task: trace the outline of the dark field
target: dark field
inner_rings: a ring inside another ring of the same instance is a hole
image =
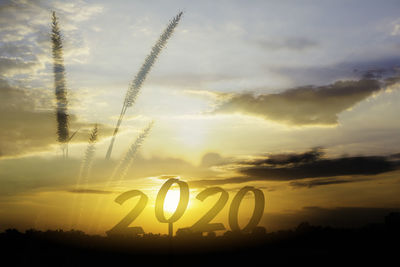
[[[134,237],[113,237],[89,236],[80,231],[41,231],[29,230],[23,233],[10,229],[0,234],[2,260],[8,262],[7,266],[187,266],[279,266],[283,265],[322,266],[360,266],[364,265],[381,266],[396,265],[400,235],[399,216],[395,214],[391,220],[386,220],[386,224],[371,224],[361,228],[354,229],[342,229],[314,226],[302,222],[296,229],[270,233],[266,233],[264,228],[258,227],[251,233],[239,233],[227,232],[221,236],[210,233],[203,236],[188,234],[179,234],[171,239],[167,236],[150,234]]]

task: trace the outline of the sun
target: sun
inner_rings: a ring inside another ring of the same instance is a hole
[[[164,203],[164,209],[166,212],[173,213],[176,209],[179,203],[180,197],[180,191],[178,190],[169,190],[166,195]]]

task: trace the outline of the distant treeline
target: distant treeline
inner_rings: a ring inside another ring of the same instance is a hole
[[[81,231],[74,230],[68,231],[58,230],[38,231],[32,229],[22,233],[14,229],[9,229],[0,234],[0,242],[3,261],[11,261],[11,266],[41,265],[64,266],[183,266],[274,266],[305,264],[309,266],[360,266],[366,264],[380,266],[385,266],[394,261],[399,250],[397,246],[400,236],[400,214],[387,215],[385,224],[370,224],[360,228],[338,228],[314,226],[306,222],[301,223],[294,229],[269,233],[261,226],[248,233],[228,231],[221,236],[217,236],[212,232],[204,235],[182,232],[171,238],[166,235],[154,234],[149,233],[134,237],[114,236],[109,237],[88,235]]]

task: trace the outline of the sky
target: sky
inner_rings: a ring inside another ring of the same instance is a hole
[[[219,186],[229,193],[228,203],[212,222],[222,222],[229,231],[228,213],[231,200],[242,187],[249,186],[262,190],[265,196],[264,214],[259,224],[271,231],[292,227],[305,220],[319,225],[350,226],[382,221],[387,212],[398,211],[400,206],[399,143],[400,125],[398,121],[400,94],[400,4],[396,1],[93,1],[36,1],[0,1],[0,230],[12,227],[20,229],[80,229],[90,233],[103,234],[127,214],[136,200],[129,200],[121,206],[113,201],[118,195],[128,190],[142,190],[149,198],[148,204],[131,226],[142,226],[146,232],[166,233],[168,227],[155,219],[154,208],[157,192],[168,178],[177,178],[190,184],[189,207],[175,227],[189,227],[218,200],[217,194],[201,201],[195,196],[207,187]],[[56,99],[51,35],[52,11],[56,12],[62,39],[70,134],[77,132],[68,143],[68,157],[62,156],[66,146],[57,140]],[[148,73],[133,106],[127,108],[109,160],[105,158],[128,88],[167,25],[180,12],[184,12],[179,22]],[[239,221],[242,227],[249,221],[254,205],[253,195],[248,193],[240,206]],[[98,129],[95,142],[88,142],[96,123]],[[144,130],[153,121],[153,127]]]

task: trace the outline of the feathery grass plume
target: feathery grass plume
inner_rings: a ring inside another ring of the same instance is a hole
[[[128,107],[131,107],[135,102],[140,91],[140,89],[143,83],[155,62],[162,49],[164,48],[169,38],[170,38],[179,22],[183,13],[181,12],[173,18],[170,22],[167,27],[161,35],[156,43],[152,48],[151,52],[146,58],[138,73],[136,75],[133,80],[130,84],[126,94],[120,115],[118,120],[106,155],[106,159],[110,159],[116,135],[122,122],[124,116]]]
[[[52,45],[53,67],[54,81],[56,101],[57,134],[58,140],[61,143],[64,157],[67,157],[68,150],[69,130],[69,124],[68,105],[64,63],[63,54],[62,38],[56,15],[53,10],[52,17],[52,26],[51,37]]]
[[[124,104],[128,107],[131,107],[134,103],[139,92],[141,86],[154,63],[161,51],[165,46],[168,40],[171,36],[174,30],[178,24],[183,13],[184,12],[180,12],[179,14],[172,19],[157,42],[152,48],[151,52],[146,58],[140,70],[135,77],[130,86],[127,92]]]
[[[144,141],[149,134],[154,124],[153,120],[139,135],[131,145],[129,149],[126,153],[124,157],[121,159],[116,168],[113,175],[110,177],[113,179],[119,176],[119,180],[120,180],[124,179],[128,171],[137,152],[142,145]]]
[[[79,177],[77,186],[80,186],[80,182],[83,178],[85,185],[86,183],[87,185],[91,167],[95,153],[95,143],[97,142],[98,136],[98,128],[97,124],[95,124],[90,134],[87,148],[86,149],[82,162]]]

